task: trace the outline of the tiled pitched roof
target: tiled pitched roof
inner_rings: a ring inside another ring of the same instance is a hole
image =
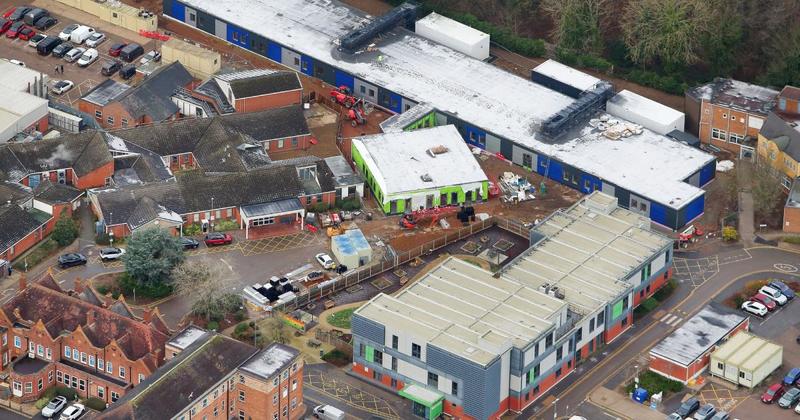
[[[31,214],[16,204],[5,204],[0,207],[0,238],[0,251],[4,251],[37,229],[42,223]]]
[[[0,308],[10,320],[16,320],[15,311],[19,312],[22,322],[33,324],[41,320],[46,327],[51,336],[57,336],[63,331],[73,332],[80,327],[95,347],[104,347],[114,340],[129,359],[136,360],[143,358],[153,366],[163,355],[164,344],[169,340],[167,335],[143,323],[120,315],[108,309],[100,307],[45,286],[45,282],[52,281],[52,275],[46,272],[40,281],[31,283],[22,290],[17,292],[9,301]],[[91,311],[94,315],[94,322],[87,325],[87,315]]]
[[[231,89],[235,98],[244,98],[293,90],[303,89],[298,76],[295,72],[289,71],[280,71],[268,74],[232,80],[230,82]]]
[[[33,194],[32,190],[28,187],[18,183],[9,182],[0,182],[0,203],[7,203],[9,202],[17,204],[21,204],[29,200]]]
[[[12,143],[0,146],[0,173],[6,175],[7,179],[15,182],[30,173],[61,169],[72,168],[77,176],[83,176],[112,161],[112,157],[101,132],[97,131],[88,131],[77,134],[68,134],[52,139],[47,139],[25,143]]]
[[[126,91],[116,98],[135,120],[146,115],[156,122],[164,121],[179,111],[178,107],[170,98],[178,87],[183,87],[190,83],[193,79],[189,72],[177,61],[161,67],[150,75],[139,85]]]
[[[75,200],[81,196],[83,192],[71,186],[51,182],[47,180],[40,183],[34,190],[34,195],[36,199],[50,204],[69,203]]]
[[[782,151],[793,158],[796,161],[800,161],[800,124],[795,121],[786,121],[777,114],[771,111],[759,133],[766,138],[777,143]]]
[[[249,113],[238,113],[230,114],[219,117],[226,126],[247,135],[257,141],[262,142],[268,140],[301,136],[311,134],[305,116],[301,107],[295,105]]]

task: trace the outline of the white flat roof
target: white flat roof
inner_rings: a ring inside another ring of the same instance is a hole
[[[0,87],[4,87],[16,91],[27,91],[29,83],[33,85],[34,79],[42,75],[41,73],[9,62],[3,59],[0,59]],[[48,77],[45,73],[44,76],[45,83],[44,84],[46,90],[47,86]]]
[[[561,144],[548,144],[537,131],[540,124],[549,117],[573,102],[572,98],[426,39],[404,29],[397,29],[375,41],[377,51],[348,56],[338,52],[334,41],[368,21],[366,15],[335,0],[250,0],[247,7],[241,7],[241,0],[184,0],[187,6],[205,11],[248,30],[265,36],[306,55],[344,70],[368,82],[376,84],[417,102],[423,102],[478,127],[560,160],[633,192],[666,205],[677,200],[685,204],[703,193],[701,189],[687,185],[682,188],[683,179],[702,168],[702,159],[695,157],[703,153],[684,145],[675,146],[673,141],[657,141],[664,137],[650,133],[644,139],[630,138],[620,141],[597,137],[580,137]],[[574,76],[574,82],[586,86],[590,79]]]
[[[551,59],[549,59],[544,62],[533,69],[536,72],[575,88],[581,91],[585,91],[593,87],[602,80],[600,79]]]
[[[675,121],[684,117],[683,113],[667,106],[635,93],[627,90],[622,90],[613,97],[609,102],[612,102],[626,110],[632,113],[644,116],[649,119],[665,125],[672,125]]]
[[[391,132],[355,138],[351,142],[361,155],[381,189],[386,195],[487,181],[488,179],[470,149],[454,126],[448,125],[410,131]],[[428,149],[444,146],[447,151],[434,157],[429,154]],[[422,175],[430,176],[431,182],[423,181]]]
[[[421,24],[431,28],[435,28],[439,32],[443,33],[452,38],[457,39],[469,44],[474,44],[490,36],[488,34],[449,18],[438,14],[434,12],[432,12],[416,22],[417,26]]]

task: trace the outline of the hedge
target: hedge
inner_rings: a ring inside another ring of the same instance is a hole
[[[647,390],[651,396],[662,391],[665,398],[669,393],[676,393],[683,390],[684,386],[681,382],[675,381],[648,370],[639,375],[639,387]],[[633,381],[626,386],[626,392],[629,393],[633,392],[635,386]]]
[[[83,401],[83,404],[87,407],[96,411],[102,411],[106,409],[106,402],[101,399],[95,397],[91,397]]]

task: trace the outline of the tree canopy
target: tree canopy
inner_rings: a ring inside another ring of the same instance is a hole
[[[171,235],[165,230],[158,227],[134,232],[128,240],[127,252],[123,257],[125,268],[130,278],[143,285],[152,286],[157,286],[170,282],[170,275],[174,267],[183,262],[185,257],[183,247],[179,240]]]

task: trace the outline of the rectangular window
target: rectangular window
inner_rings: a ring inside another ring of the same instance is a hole
[[[562,373],[562,368],[559,367],[556,371],[556,378],[560,377]]]
[[[240,390],[239,393],[239,401],[245,402],[245,392]]]
[[[77,349],[73,349],[73,360],[77,362],[80,361],[80,353]]]
[[[458,383],[454,381],[453,380],[451,387],[451,395],[457,396],[458,394]]]
[[[398,360],[396,357],[392,357],[391,365],[391,369],[394,371],[397,371],[398,367]]]
[[[125,378],[126,372],[124,367],[119,367],[119,377],[121,378]]]
[[[50,347],[46,348],[46,358],[49,360],[53,359],[52,358],[52,351]]]
[[[122,118],[121,121],[121,125],[123,128],[128,127],[128,120],[124,118]]]
[[[418,359],[421,359],[421,349],[420,345],[413,343],[412,344],[412,357],[414,357]]]
[[[114,117],[112,116],[108,116],[107,118],[107,122],[109,125],[113,125],[114,123]]]
[[[556,360],[559,361],[563,358],[563,347],[559,347],[556,351]]]
[[[101,119],[102,119],[102,112],[100,110],[96,110],[95,113],[96,118]]]
[[[37,384],[37,390],[41,390],[43,387],[43,379],[41,378],[39,378]]]
[[[102,386],[98,386],[97,390],[97,394],[98,398],[103,399],[104,399],[104,392],[105,388]]]
[[[375,350],[374,353],[374,362],[379,365],[382,365],[382,359],[383,353],[377,350]]]
[[[63,375],[61,371],[56,371],[56,381],[60,383],[61,382],[63,381]]]
[[[396,350],[398,349],[399,344],[399,340],[398,336],[394,335],[392,335],[392,348]]]
[[[589,326],[589,330],[590,332],[594,331],[595,327],[595,320],[593,317],[590,321]]]
[[[600,312],[598,315],[597,320],[598,327],[599,326],[604,323],[604,312]]]
[[[80,359],[81,363],[86,364],[88,359],[87,358],[87,354],[85,352],[81,352],[80,357]]]
[[[34,353],[35,351],[35,343],[31,341],[29,341],[29,351],[30,353]]]
[[[94,367],[95,365],[95,356],[91,355],[90,354],[88,359],[89,363],[89,367],[90,366]]]
[[[32,387],[32,382],[26,382],[25,385],[25,393],[31,393],[33,392]]]
[[[8,336],[5,332],[2,337],[2,345],[5,346],[7,345],[7,338]]]
[[[44,346],[40,344],[38,345],[37,346],[37,354],[38,356],[43,357],[44,355]]]
[[[438,387],[438,375],[432,372],[428,372],[428,377],[427,382],[429,386],[436,388]]]
[[[103,369],[104,371],[104,361],[102,358],[98,358],[97,363],[97,368],[102,371]]]
[[[291,143],[292,147],[297,147],[298,145],[298,139],[295,137],[294,136],[291,140]]]
[[[145,376],[142,374],[138,374],[138,383],[140,383],[144,381],[145,380]]]
[[[278,401],[278,393],[276,392],[273,396],[273,405],[277,405]]]
[[[106,365],[106,372],[109,373],[113,373],[113,366],[111,361],[108,361]]]
[[[576,333],[575,337],[575,341],[576,343],[581,341],[582,339],[582,331],[583,331],[582,327],[579,327]]]
[[[534,358],[538,357],[539,355],[539,342],[536,342],[534,348]]]
[[[120,395],[113,391],[110,392],[111,396],[111,400],[112,402],[116,402],[118,400],[119,396]]]
[[[545,349],[549,349],[553,344],[553,333],[550,333],[546,338],[546,340]]]
[[[85,391],[85,389],[86,383],[84,379],[80,379],[79,382],[79,390],[84,391]]]

